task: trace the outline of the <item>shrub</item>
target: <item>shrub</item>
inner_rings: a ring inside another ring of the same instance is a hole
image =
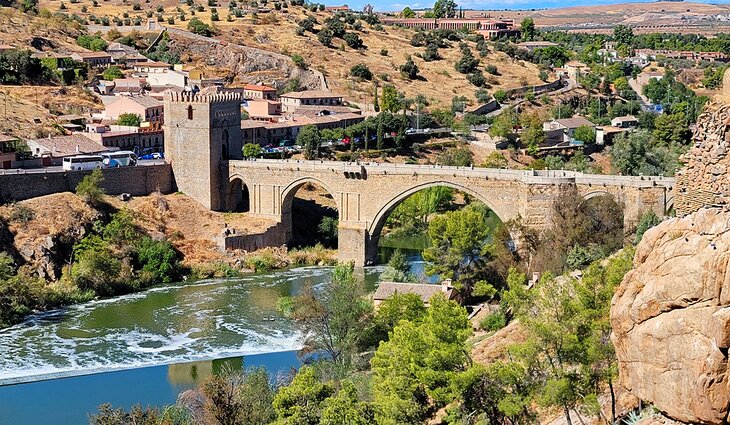
[[[126,126],[139,127],[142,121],[142,119],[140,115],[133,113],[124,113],[120,114],[117,120],[117,124],[122,126]]]
[[[249,159],[259,157],[263,151],[260,145],[256,143],[247,143],[242,150],[242,154],[244,158]]]
[[[363,64],[358,64],[354,66],[350,69],[350,74],[354,77],[366,80],[371,80],[373,75],[369,68]]]
[[[383,56],[388,56],[389,52],[388,53],[388,49],[384,49],[384,48],[380,50],[380,55]]]
[[[637,225],[635,238],[634,240],[634,244],[638,244],[641,240],[645,232],[651,228],[655,226],[661,222],[660,218],[652,210],[648,210],[643,213]]]
[[[305,62],[303,57],[298,54],[294,54],[290,56],[295,65],[300,68],[306,68]]]
[[[317,38],[320,43],[324,46],[327,47],[331,47],[332,43],[333,36],[331,31],[327,29],[323,29],[317,34]]]
[[[479,325],[481,330],[488,331],[496,331],[501,329],[505,327],[507,321],[505,316],[503,312],[499,310],[488,315],[480,321]]]
[[[502,103],[507,99],[507,93],[503,90],[497,90],[493,95],[494,98],[497,102]]]
[[[177,253],[168,241],[156,241],[146,236],[139,245],[137,252],[137,258],[139,263],[142,267],[142,271],[149,274],[155,283],[168,283],[178,279],[179,273],[178,257]]]
[[[436,161],[439,165],[452,166],[468,166],[472,164],[473,160],[473,153],[467,148],[464,147],[460,148],[451,148],[443,152],[437,156]]]
[[[400,67],[400,71],[403,76],[408,79],[412,80],[417,78],[419,73],[419,69],[410,56],[408,56],[405,64]]]
[[[85,176],[76,188],[76,194],[84,199],[84,201],[91,205],[98,205],[103,199],[105,192],[101,185],[105,181],[101,170],[97,169],[90,174]]]
[[[343,38],[345,42],[346,42],[348,46],[354,49],[360,49],[364,47],[363,41],[362,40],[357,34],[353,33],[346,33]]]
[[[477,71],[473,73],[468,75],[467,80],[472,84],[478,87],[483,87],[486,83],[486,81],[484,75],[480,72],[482,71]]]
[[[26,224],[35,218],[35,212],[27,206],[20,204],[15,204],[12,209],[9,217],[11,222],[15,222],[21,224]],[[2,275],[0,271],[0,279],[2,279]]]
[[[206,24],[196,17],[194,17],[188,22],[187,29],[195,34],[204,36],[209,37],[214,34],[214,29],[210,25]]]
[[[106,80],[110,81],[119,78],[123,78],[124,74],[119,66],[108,66],[110,67],[106,68],[102,74],[103,79]]]
[[[495,75],[499,75],[496,65],[490,64],[485,67],[485,71],[490,74]]]

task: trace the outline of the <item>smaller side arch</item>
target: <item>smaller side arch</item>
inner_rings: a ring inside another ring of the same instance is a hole
[[[251,203],[249,187],[240,175],[234,174],[229,179],[225,195],[225,210],[231,212],[249,212],[250,210]]]

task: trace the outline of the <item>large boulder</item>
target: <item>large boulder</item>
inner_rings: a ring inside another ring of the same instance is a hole
[[[670,219],[647,231],[637,249],[633,268],[625,277],[613,298],[611,310],[612,338],[617,354],[621,384],[639,398],[652,404],[670,418],[682,422],[713,424],[725,424],[728,414],[730,391],[728,387],[727,367],[730,342],[730,274],[728,270],[730,255],[730,213],[720,208],[700,210],[682,218]]]

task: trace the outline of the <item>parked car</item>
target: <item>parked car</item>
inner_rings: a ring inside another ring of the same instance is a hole
[[[144,160],[151,160],[164,159],[164,154],[161,152],[150,152],[152,153],[147,153],[139,157],[139,159]]]

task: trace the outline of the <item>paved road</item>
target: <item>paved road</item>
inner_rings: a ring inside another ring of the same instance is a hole
[[[35,174],[44,173],[63,172],[62,166],[50,166],[46,167],[39,168],[21,169],[0,169],[0,175],[7,174]],[[141,166],[158,165],[165,163],[164,159],[160,159],[158,160],[140,160],[137,165]]]

